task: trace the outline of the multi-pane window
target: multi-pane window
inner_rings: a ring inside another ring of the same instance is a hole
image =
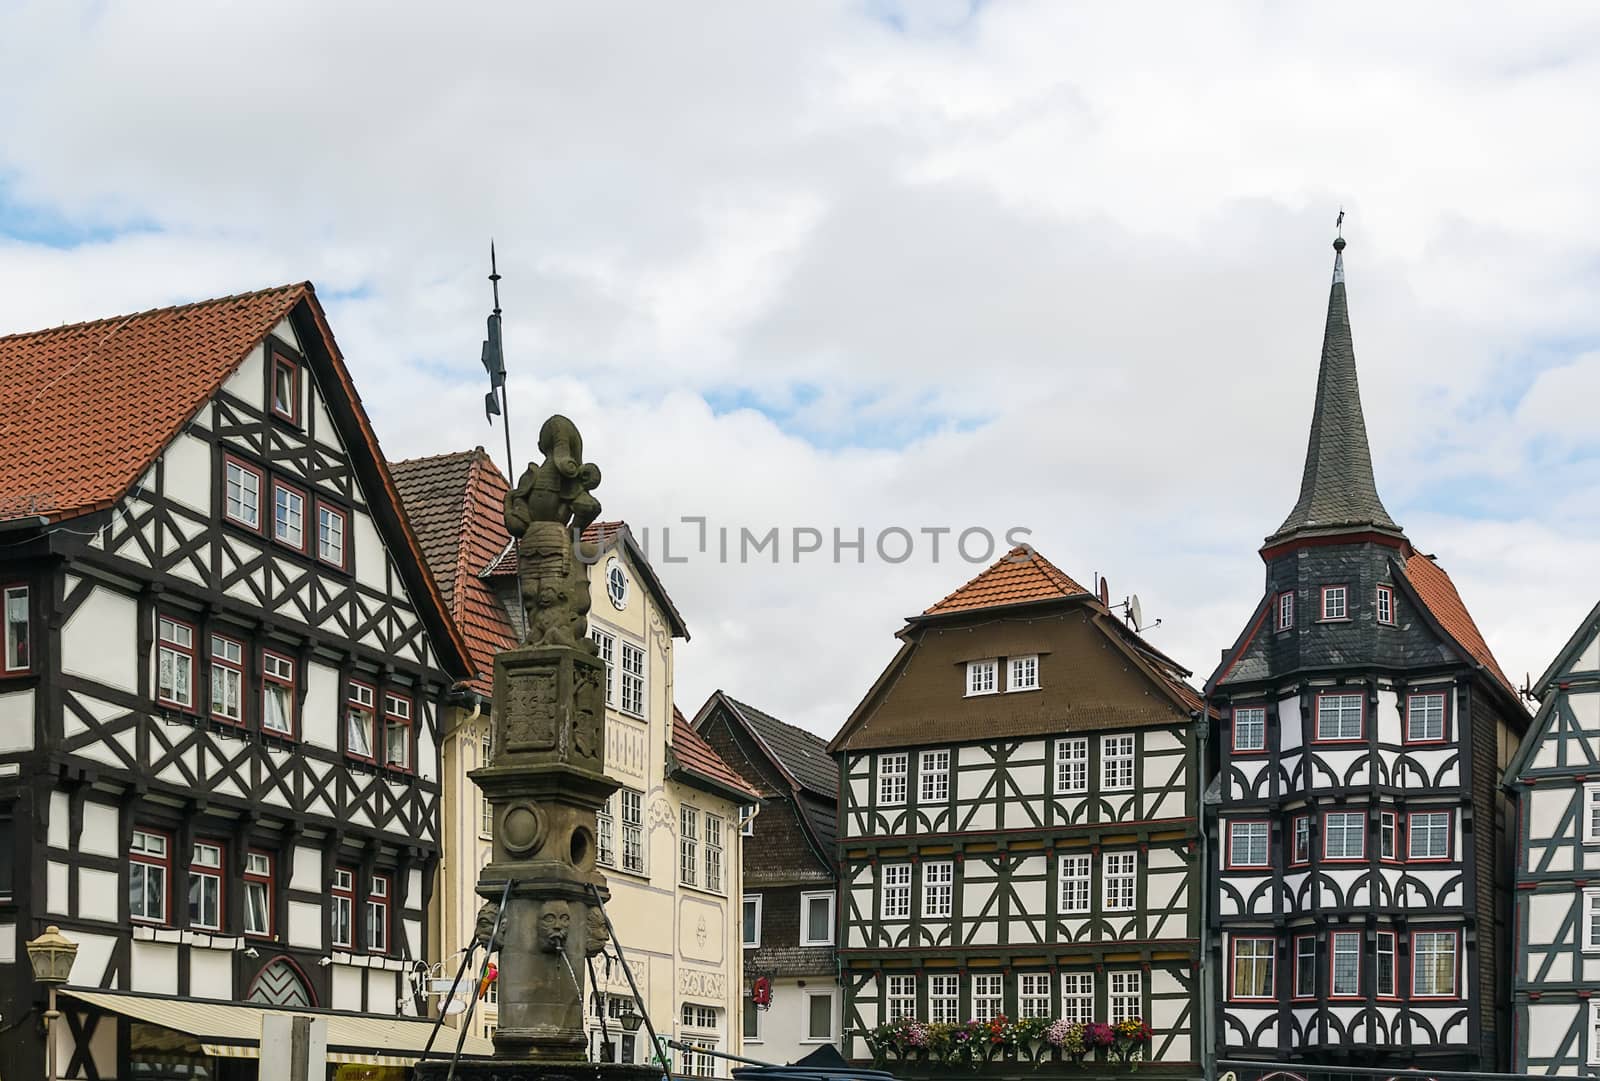
[[[886,1019],[891,1021],[912,1018],[916,1016],[916,986],[915,977],[910,975],[889,975],[886,979]]]
[[[944,1023],[955,1024],[959,1019],[959,978],[955,975],[934,975],[929,977],[929,1020],[934,1023]]]
[[[901,806],[906,802],[908,757],[907,753],[882,753],[878,758],[878,805],[883,806]]]
[[[1107,911],[1130,911],[1136,906],[1136,854],[1131,852],[1102,854],[1103,888],[1102,908]]]
[[[688,1033],[684,1041],[695,1049],[684,1051],[683,1067],[677,1073],[687,1076],[713,1077],[716,1071],[716,1059],[707,1052],[715,1049],[720,1028],[720,1010],[716,1007],[684,1002],[680,1014],[680,1027]]]
[[[695,808],[686,805],[681,808],[680,817],[680,881],[685,885],[694,886],[698,884],[698,855],[699,811]]]
[[[885,920],[909,918],[911,910],[911,891],[912,867],[909,863],[883,864],[882,871],[882,916]]]
[[[278,481],[273,482],[273,505],[274,509],[273,532],[274,539],[301,552],[305,549],[305,496],[300,492]]]
[[[1353,860],[1365,858],[1365,814],[1361,812],[1329,812],[1324,819],[1324,858]]]
[[[922,917],[927,918],[950,917],[952,910],[954,864],[950,861],[936,861],[923,864]]]
[[[479,831],[480,839],[487,839],[492,838],[494,814],[493,805],[486,796],[480,793],[479,798]]]
[[[992,659],[967,662],[967,695],[971,696],[992,694],[997,691],[997,675],[998,661]]]
[[[1409,814],[1407,823],[1408,849],[1408,860],[1436,860],[1449,858],[1449,848],[1451,817],[1450,812],[1429,812]]]
[[[1316,940],[1314,936],[1300,936],[1295,939],[1295,998],[1313,998],[1316,993]]]
[[[950,750],[922,751],[919,756],[919,802],[924,804],[945,802],[949,797]]]
[[[833,945],[834,939],[834,892],[828,891],[801,894],[801,924],[800,945],[805,946]]]
[[[412,702],[409,698],[393,693],[386,693],[384,708],[384,741],[385,765],[400,769],[410,769],[411,761]]]
[[[31,622],[29,614],[29,589],[25,584],[5,587],[0,604],[3,608],[4,638],[3,671],[7,673],[24,672],[32,667],[31,646]]]
[[[704,849],[705,889],[715,892],[723,892],[723,843],[724,821],[721,817],[706,813],[704,817]]]
[[[1280,631],[1291,629],[1294,624],[1294,602],[1295,596],[1293,592],[1285,592],[1278,595],[1276,610],[1276,629]]]
[[[317,507],[317,553],[319,558],[325,562],[341,568],[345,565],[345,513],[320,502]]]
[[[1453,997],[1456,993],[1456,970],[1457,936],[1454,931],[1444,932],[1414,932],[1413,937],[1413,995],[1423,997]]]
[[[213,717],[237,723],[243,722],[243,690],[244,686],[243,645],[238,641],[214,633],[210,638],[211,655],[210,662],[210,712]]]
[[[1600,783],[1590,783],[1583,788],[1583,803],[1584,807],[1582,833],[1584,843],[1588,844],[1600,842]]]
[[[1326,620],[1341,620],[1347,618],[1348,614],[1347,601],[1347,589],[1343,586],[1328,586],[1322,588],[1322,612],[1321,619]]]
[[[1587,1065],[1600,1065],[1600,1001],[1592,1001],[1588,1007],[1589,1029],[1590,1038],[1587,1059]]]
[[[1586,889],[1583,894],[1584,914],[1584,950],[1592,952],[1600,952],[1600,889]]]
[[[1059,794],[1076,794],[1088,792],[1088,738],[1072,738],[1058,741],[1055,747],[1055,791]]]
[[[1379,932],[1376,937],[1375,991],[1378,996],[1391,997],[1396,996],[1396,935],[1391,932]]]
[[[298,417],[297,367],[291,360],[276,355],[273,359],[272,408],[274,413],[294,422]]]
[[[1134,788],[1134,735],[1103,735],[1101,742],[1101,791],[1127,790]]]
[[[191,626],[162,615],[158,620],[158,668],[157,697],[160,702],[186,710],[194,708],[195,632]]]
[[[253,530],[260,530],[260,506],[262,478],[259,472],[237,461],[227,460],[225,467],[225,517]]]
[[[615,636],[596,627],[590,627],[590,637],[597,646],[599,658],[603,661],[605,667],[606,683],[605,700],[607,705],[616,705]]]
[[[380,953],[387,952],[389,933],[390,879],[383,875],[373,875],[370,880],[368,897],[366,903],[366,946],[369,952]]]
[[[747,948],[758,948],[761,943],[762,894],[746,894],[742,899],[742,945]],[[752,1013],[757,1011],[750,1009]]]
[[[1139,1019],[1143,1016],[1142,993],[1142,973],[1135,971],[1114,971],[1109,974],[1109,1005],[1110,1023],[1114,1025],[1127,1020]]]
[[[293,709],[295,666],[293,660],[268,651],[262,651],[262,681],[263,709],[261,723],[264,730],[287,735],[293,735]]]
[[[1407,740],[1412,742],[1441,741],[1445,738],[1445,695],[1441,693],[1409,694],[1407,701]]]
[[[1023,973],[1018,976],[1018,1013],[1023,1018],[1051,1019],[1051,976],[1047,973]]]
[[[1262,751],[1265,747],[1266,711],[1264,707],[1244,707],[1234,709],[1233,720],[1233,747],[1235,751],[1247,752]]]
[[[1064,855],[1060,860],[1059,876],[1060,910],[1062,914],[1088,914],[1091,906],[1091,855]]]
[[[748,837],[754,837],[754,824],[757,813],[757,807],[752,804],[739,808],[739,831],[741,836]]]
[[[272,924],[272,858],[267,853],[249,852],[246,857],[244,880],[244,929],[247,934],[270,936]]]
[[[625,641],[620,644],[621,669],[620,674],[620,710],[631,715],[642,717],[645,711],[645,653],[642,648]]]
[[[1266,938],[1235,938],[1233,942],[1234,951],[1233,968],[1233,997],[1238,998],[1271,998],[1274,994],[1273,984],[1275,940]]]
[[[1379,833],[1380,847],[1380,858],[1386,860],[1398,859],[1398,817],[1396,813],[1383,811],[1380,815]]]
[[[613,812],[617,796],[613,794],[597,811],[597,842],[596,862],[603,866],[613,866],[615,862],[615,822]]]
[[[1296,863],[1309,863],[1311,846],[1310,841],[1310,820],[1308,816],[1299,816],[1293,819],[1292,828],[1292,860]]]
[[[1012,692],[1039,689],[1038,656],[1010,657],[1007,690]]]
[[[1381,624],[1390,625],[1394,623],[1394,600],[1392,587],[1385,585],[1379,585],[1376,590],[1376,614],[1377,622]]]
[[[1336,932],[1331,935],[1331,995],[1343,997],[1359,995],[1360,956],[1361,936],[1360,932]]]
[[[1269,823],[1257,821],[1230,822],[1228,863],[1231,867],[1264,867],[1268,865]]]
[[[1093,974],[1089,972],[1066,972],[1061,975],[1062,989],[1062,1018],[1070,1022],[1088,1024],[1094,1019],[1094,985]]]
[[[372,686],[352,680],[348,685],[346,708],[346,750],[350,755],[369,760],[373,760],[373,737],[375,725],[375,691]]]
[[[1362,735],[1362,696],[1358,694],[1324,694],[1317,697],[1316,739],[1322,741],[1344,741],[1359,740]]]
[[[643,823],[642,794],[636,791],[624,788],[619,793],[621,807],[623,870],[639,873],[644,871]]]
[[[331,910],[331,937],[333,945],[346,948],[353,946],[354,882],[354,872],[340,867],[334,871],[330,892]]]
[[[168,838],[162,834],[135,829],[132,834],[129,852],[129,887],[130,917],[135,920],[158,923],[166,923],[171,858]]]
[[[972,977],[971,987],[973,1020],[985,1022],[1003,1013],[1003,976],[999,974],[979,974]]]
[[[223,858],[221,845],[210,842],[196,842],[192,847],[189,882],[189,924],[196,929],[220,930],[222,918],[222,886]]]

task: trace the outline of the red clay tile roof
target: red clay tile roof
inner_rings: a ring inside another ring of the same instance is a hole
[[[518,554],[515,545],[511,543],[508,535],[506,545],[481,567],[480,572],[484,577],[514,576],[519,566]],[[581,543],[585,545],[599,545],[602,549],[610,546],[627,527],[625,520],[595,522],[586,527],[581,536]],[[508,487],[502,478],[502,498]]]
[[[123,496],[185,423],[296,303],[312,292],[307,282],[250,293],[61,327],[0,337],[0,519],[38,514],[58,520],[107,508]]]
[[[1485,666],[1499,683],[1516,699],[1517,691],[1504,674],[1446,572],[1432,558],[1413,551],[1404,564],[1406,576],[1436,620],[1472,658]]]
[[[477,569],[495,558],[510,540],[503,522],[503,500],[508,484],[482,447],[472,450],[391,463],[390,467],[407,514],[452,617],[467,643],[475,675],[466,685],[486,696],[492,694],[493,655],[515,644],[515,633],[491,583],[478,575]]]
[[[679,767],[754,801],[759,799],[758,793],[718,755],[708,742],[696,732],[675,704],[673,710],[673,731],[671,749]]]
[[[976,577],[925,611],[923,615],[934,615],[1021,603],[1087,595],[1088,591],[1029,546],[1017,546]]]

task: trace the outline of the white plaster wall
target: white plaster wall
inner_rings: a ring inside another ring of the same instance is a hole
[[[369,1012],[379,1014],[394,1014],[400,1012],[399,989],[396,972],[379,969],[370,969],[366,973]]]
[[[760,1011],[746,1001],[744,1008],[756,1012],[760,1034],[756,1040],[744,1040],[748,1056],[771,1062],[789,1063],[812,1052],[823,1042],[839,1046],[842,1027],[842,991],[824,976],[805,979],[783,978],[773,980],[774,995],[770,1009]],[[831,992],[833,999],[833,1039],[828,1041],[810,1041],[806,1040],[809,1005],[804,990]]]
[[[121,892],[118,872],[83,867],[78,869],[79,881],[79,917],[109,922],[116,922],[118,917],[118,903]]]
[[[387,556],[381,540],[371,518],[364,513],[356,512],[351,515],[351,533],[356,577],[363,584],[377,590],[387,589]]]
[[[190,994],[195,997],[231,1001],[235,997],[232,984],[232,968],[231,951],[213,948],[193,947],[190,952]]]
[[[334,965],[332,975],[332,1008],[340,1010],[359,1011],[361,1007],[363,980],[363,970],[346,965]]]
[[[61,790],[54,790],[50,793],[49,808],[49,823],[47,833],[48,847],[66,850],[69,846],[70,823],[69,819],[70,803],[68,794]]]
[[[169,944],[135,941],[131,943],[131,990],[150,993],[175,995],[177,991],[178,946]]]
[[[78,846],[86,853],[114,858],[119,856],[120,813],[117,807],[86,800],[83,809],[83,824]]]
[[[95,586],[83,603],[64,624],[61,633],[61,665],[64,673],[82,677],[132,693],[137,692],[137,604],[135,600],[105,586]]]
[[[321,906],[311,903],[291,900],[288,905],[288,919],[287,938],[290,945],[306,948],[320,949],[322,945],[321,922]]]
[[[322,892],[325,884],[321,882],[321,852],[316,848],[304,845],[297,845],[294,851],[290,888],[296,890]]]
[[[34,692],[31,688],[0,694],[0,753],[29,750],[34,746]]]
[[[212,450],[206,442],[190,434],[181,434],[163,451],[164,481],[163,495],[203,515],[211,514],[212,468]]]
[[[339,721],[342,698],[339,685],[339,674],[336,669],[313,660],[306,665],[306,694],[301,719],[301,732],[305,743],[336,750],[339,746]]]
[[[47,910],[53,914],[63,916],[71,915],[68,908],[69,890],[69,867],[65,864],[52,861],[47,864],[47,883],[46,900]]]
[[[15,963],[17,959],[17,926],[14,922],[0,923],[0,964],[8,964]]]

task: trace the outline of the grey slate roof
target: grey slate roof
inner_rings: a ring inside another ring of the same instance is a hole
[[[826,741],[807,731],[781,721],[745,703],[724,695],[739,711],[747,724],[767,746],[778,761],[805,789],[830,801],[836,799],[839,788],[838,765],[828,753]]]
[[[1336,254],[1314,410],[1298,503],[1267,543],[1273,544],[1301,532],[1317,532],[1365,526],[1399,534],[1400,529],[1387,512],[1376,491],[1368,440],[1362,410],[1348,314],[1340,240],[1335,242]]]

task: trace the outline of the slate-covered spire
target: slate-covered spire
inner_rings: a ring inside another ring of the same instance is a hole
[[[1342,253],[1346,242],[1340,236],[1333,245],[1336,252],[1317,390],[1299,499],[1281,526],[1266,542],[1273,545],[1298,534],[1371,529],[1397,534],[1402,532],[1385,509],[1376,490],[1360,397],[1347,306]]]

